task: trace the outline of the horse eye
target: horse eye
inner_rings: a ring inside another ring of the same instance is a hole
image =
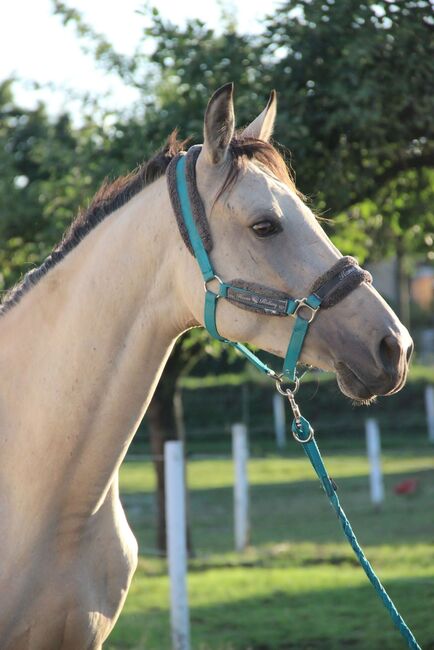
[[[268,220],[264,220],[253,225],[252,228],[258,237],[266,237],[275,234],[281,230],[279,226],[274,222]]]

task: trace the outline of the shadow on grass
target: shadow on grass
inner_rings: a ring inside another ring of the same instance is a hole
[[[264,595],[234,599],[230,597],[228,601],[210,605],[192,606],[190,612],[192,636],[192,650],[333,650],[349,648],[357,650],[397,650],[407,647],[369,584],[354,587],[329,589],[293,593],[290,584],[288,590],[270,590]],[[132,602],[120,619],[106,646],[106,650],[170,650],[169,629],[169,618],[167,610],[155,608],[147,611],[134,611]],[[386,585],[401,612],[414,632],[424,650],[434,650],[434,619],[431,613],[431,606],[434,596],[434,584],[423,579],[407,580],[390,580]],[[205,586],[196,595],[206,600]],[[193,589],[197,590],[197,585],[190,583]],[[153,584],[148,584],[146,588],[151,589]],[[141,581],[143,590],[146,583]],[[292,577],[288,573],[288,583]]]

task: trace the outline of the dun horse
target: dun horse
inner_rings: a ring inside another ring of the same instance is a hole
[[[89,209],[78,217],[61,243],[39,269],[33,271],[2,301],[0,330],[0,650],[95,650],[101,648],[121,611],[137,561],[137,545],[119,501],[117,472],[151,397],[176,339],[189,328],[203,325],[204,290],[198,264],[185,245],[173,213],[165,176],[166,167],[182,147],[172,136],[163,150],[134,174],[100,190]],[[215,269],[226,277],[237,277],[296,296],[304,296],[315,279],[342,258],[294,187],[279,153],[269,143],[276,111],[274,92],[264,111],[236,137],[231,84],[213,94],[205,114],[203,147],[196,163],[196,181],[211,230],[206,235]],[[332,308],[321,312],[309,329],[301,361],[336,373],[342,392],[361,402],[398,391],[404,385],[412,343],[407,331],[372,286],[364,282]],[[275,318],[220,300],[217,312],[218,333],[229,339],[245,341],[284,357],[294,319]]]

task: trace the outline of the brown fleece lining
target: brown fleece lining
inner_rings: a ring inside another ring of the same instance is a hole
[[[369,272],[361,268],[355,258],[348,256],[342,258],[332,267],[315,281],[311,288],[310,293],[316,293],[322,299],[321,308],[327,309],[335,305],[343,299],[363,282],[372,283],[372,277]],[[330,286],[325,286],[330,282]]]
[[[192,255],[194,255],[193,249],[192,249],[185,224],[182,215],[180,202],[176,184],[176,166],[183,153],[180,153],[172,159],[168,166],[166,173],[167,183],[169,195],[180,233],[186,246]]]
[[[190,148],[186,155],[185,173],[187,186],[193,217],[198,231],[206,251],[209,253],[212,249],[213,243],[206,216],[205,209],[197,188],[195,172],[195,168],[196,162],[201,150],[201,146],[195,146]],[[176,179],[176,165],[182,154],[178,154],[170,163],[166,171],[169,195],[176,218],[179,230],[184,242],[190,252],[194,257],[194,252],[191,244],[186,226],[182,215],[180,202],[177,190]]]

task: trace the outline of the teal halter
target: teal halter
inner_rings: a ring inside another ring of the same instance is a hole
[[[324,282],[316,282],[317,289],[303,299],[277,298],[271,289],[268,295],[234,284],[225,282],[216,274],[197,227],[192,208],[191,192],[186,179],[186,160],[193,152],[197,155],[200,148],[196,146],[191,148],[187,154],[178,156],[170,165],[175,164],[176,198],[190,244],[203,276],[205,293],[204,318],[205,327],[214,338],[232,346],[245,356],[257,369],[276,380],[286,379],[297,383],[296,369],[309,326],[314,319],[325,297],[329,298],[330,293],[337,293],[337,287],[341,288],[339,298],[331,304],[335,304],[362,282],[371,280],[370,275],[358,266],[353,258],[342,258],[333,268],[318,280],[324,278]],[[281,374],[277,373],[263,362],[242,343],[230,341],[219,334],[216,322],[217,303],[221,297],[245,307],[271,315],[295,317],[295,322],[285,357]],[[218,288],[215,292],[208,287],[212,281],[218,282]],[[342,291],[344,283],[347,288]]]
[[[168,172],[169,192],[181,232],[188,247],[196,258],[204,278],[205,300],[204,319],[207,330],[215,338],[232,346],[244,355],[259,370],[276,380],[277,390],[288,399],[294,416],[291,429],[294,437],[303,447],[337,516],[346,537],[367,576],[395,624],[411,650],[421,650],[414,636],[385,590],[359,544],[337,496],[337,487],[326,469],[314,437],[314,432],[308,420],[302,416],[295,397],[299,384],[296,368],[308,328],[320,307],[325,308],[331,307],[364,281],[372,282],[370,274],[359,267],[353,258],[342,258],[315,282],[307,298],[295,300],[258,285],[253,290],[236,284],[223,282],[214,270],[197,227],[192,208],[195,198],[186,178],[186,161],[190,153],[198,148],[194,147],[185,155],[178,155],[169,165]],[[276,316],[292,316],[296,319],[285,358],[282,375],[277,373],[265,364],[243,344],[226,339],[219,334],[216,324],[216,306],[219,298],[225,298],[246,308]],[[295,383],[292,390],[283,385],[284,377]],[[208,286],[214,279],[218,284],[218,292],[212,291]],[[184,226],[189,238],[184,237]]]

